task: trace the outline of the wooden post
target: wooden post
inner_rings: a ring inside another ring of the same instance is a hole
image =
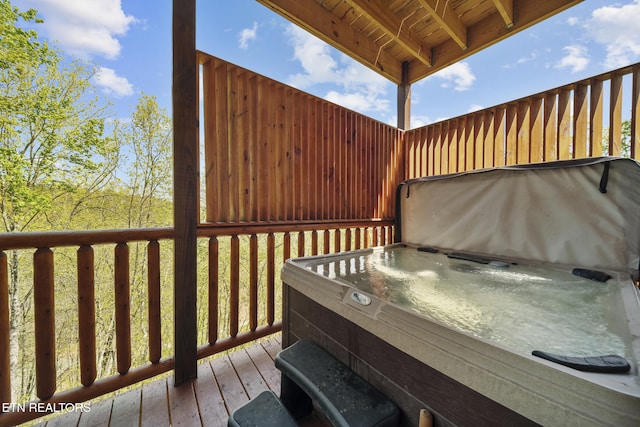
[[[174,231],[175,235],[174,276],[174,342],[175,360],[174,381],[175,387],[197,376],[197,325],[196,320],[197,274],[197,227],[199,211],[198,206],[198,92],[196,52],[195,47],[196,23],[196,0],[173,0],[173,54],[172,93],[174,142],[173,146],[174,168]]]
[[[410,127],[410,114],[411,110],[410,106],[411,100],[411,85],[408,81],[409,75],[409,63],[405,61],[402,64],[402,82],[398,85],[397,96],[397,128],[404,130],[408,130]]]

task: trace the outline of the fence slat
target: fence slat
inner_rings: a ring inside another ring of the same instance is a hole
[[[216,236],[209,238],[208,249],[208,308],[208,336],[209,344],[213,345],[219,339],[219,252],[219,243]]]
[[[587,98],[588,88],[586,84],[578,84],[574,91],[574,101],[573,114],[574,118],[573,143],[573,158],[579,158],[586,157],[588,154],[587,148],[588,122],[588,96]]]

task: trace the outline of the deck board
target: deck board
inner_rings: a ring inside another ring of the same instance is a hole
[[[91,402],[89,412],[72,412],[60,415],[36,425],[43,427],[73,426],[84,427],[97,427],[144,426],[156,427],[168,425],[189,427],[194,426],[225,427],[230,413],[244,404],[264,390],[272,390],[279,395],[280,389],[280,372],[275,368],[274,359],[281,346],[280,334],[246,347],[198,363],[198,379],[174,388],[172,376],[161,378],[124,392],[113,398]],[[302,427],[322,427],[326,426],[314,413],[298,422]]]
[[[91,402],[90,411],[82,413],[66,413],[37,424],[42,427],[71,426],[94,427],[109,427],[138,425],[155,427],[167,425],[180,426],[226,426],[230,412],[238,408],[261,392],[270,389],[279,394],[280,376],[273,363],[273,359],[280,348],[280,339],[279,335],[241,349],[200,362],[198,366],[198,379],[177,387],[173,387],[173,376],[165,377],[125,392],[113,398]]]
[[[89,412],[85,412],[81,413],[80,420],[77,427],[109,427],[110,420],[113,404],[113,399],[107,399],[91,404],[91,408]],[[51,427],[51,423],[46,426]]]
[[[144,426],[154,427],[170,425],[169,407],[167,401],[168,392],[166,380],[160,380],[147,384],[145,384],[142,391],[141,414],[141,425]]]
[[[198,369],[198,378],[194,382],[194,389],[198,398],[198,403],[201,419],[203,425],[223,425],[228,417],[228,414],[223,397],[218,386],[217,380],[214,376],[212,368],[209,362],[199,364]]]

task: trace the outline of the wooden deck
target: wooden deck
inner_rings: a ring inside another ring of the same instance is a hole
[[[264,390],[270,389],[279,394],[280,384],[280,372],[274,367],[274,358],[281,347],[280,334],[260,341],[246,348],[205,360],[198,365],[198,378],[190,383],[174,388],[172,376],[155,381],[121,394],[114,398],[92,402],[88,412],[71,412],[40,423],[40,427],[97,426],[150,426],[154,427],[169,426],[226,426],[229,414]],[[318,426],[322,425],[317,418],[311,417],[300,424],[306,426]]]

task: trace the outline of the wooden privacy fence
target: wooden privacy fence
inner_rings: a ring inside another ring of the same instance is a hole
[[[404,133],[406,178],[457,172],[496,166],[538,162],[605,155],[627,155],[633,158],[640,157],[640,65],[636,64],[493,107],[412,130]],[[626,115],[630,123],[629,147],[623,147],[622,123]],[[630,85],[630,90],[622,90]]]
[[[202,119],[204,139],[206,190],[206,224],[228,223],[360,221],[374,218],[393,219],[394,190],[403,176],[401,152],[402,131],[199,51],[198,56],[202,78]]]

